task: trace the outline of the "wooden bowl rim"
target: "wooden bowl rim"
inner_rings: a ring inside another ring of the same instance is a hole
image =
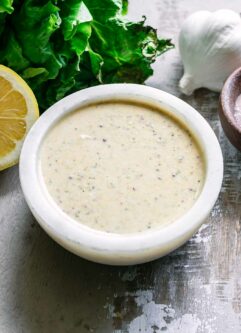
[[[235,86],[238,91],[237,83],[240,82],[240,88],[239,95],[241,95],[241,67],[240,67],[234,71],[226,80],[222,89],[220,97],[221,111],[226,120],[232,128],[233,127],[240,135],[241,137],[241,125],[239,126],[233,115],[233,110],[231,106],[232,97],[232,93],[235,88]]]

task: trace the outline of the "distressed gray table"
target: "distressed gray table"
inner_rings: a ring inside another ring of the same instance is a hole
[[[241,216],[241,153],[237,152],[226,139],[220,126],[217,114],[218,95],[204,90],[197,91],[192,97],[187,98],[179,94],[177,83],[183,71],[177,50],[172,50],[160,58],[154,66],[155,74],[147,83],[181,97],[200,111],[212,126],[221,144],[225,162],[225,175],[221,194],[210,217],[195,236],[181,248],[162,259],[143,265],[128,267],[109,267],[88,262],[69,253],[52,241],[40,228],[32,216],[24,200],[19,183],[18,167],[0,173],[0,333],[77,333],[88,332],[107,333],[111,332],[120,333],[160,332],[179,333],[232,333],[241,332],[241,236],[240,232]],[[160,34],[175,40],[181,24],[186,16],[195,10],[208,9],[212,10],[225,7],[241,11],[241,4],[239,0],[130,0],[130,16],[136,20],[143,14],[148,16],[147,22],[158,28]]]

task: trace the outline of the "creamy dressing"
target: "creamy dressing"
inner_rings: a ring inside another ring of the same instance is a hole
[[[185,214],[195,202],[202,188],[205,174],[205,168],[202,154],[196,142],[189,132],[180,124],[162,111],[153,109],[146,105],[123,102],[111,102],[109,103],[95,104],[76,111],[67,116],[57,123],[49,132],[44,140],[40,154],[40,163],[43,177],[49,193],[60,208],[67,214],[77,221],[92,228],[108,232],[119,233],[131,233],[159,227],[170,223]]]

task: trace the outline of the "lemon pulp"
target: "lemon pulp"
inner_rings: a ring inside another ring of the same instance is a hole
[[[0,171],[17,163],[18,161],[24,139],[27,133],[39,115],[38,105],[35,97],[32,91],[25,81],[16,73],[10,69],[0,64]]]

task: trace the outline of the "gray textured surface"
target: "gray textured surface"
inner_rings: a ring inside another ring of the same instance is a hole
[[[168,256],[154,262],[138,266],[120,268],[94,264],[81,259],[69,253],[53,242],[40,228],[32,216],[25,202],[20,188],[17,167],[0,173],[0,333],[50,333],[54,332],[83,333],[87,332],[108,333],[166,332],[173,333],[237,333],[241,331],[241,237],[240,233],[241,213],[241,154],[230,145],[224,136],[217,117],[218,95],[201,89],[191,97],[183,98],[202,113],[214,129],[222,146],[225,162],[225,175],[221,195],[210,217],[198,233],[184,246]],[[199,9],[213,9],[227,7],[241,11],[240,0],[211,0],[206,2],[197,0],[130,0],[130,16],[138,18],[145,13],[148,17],[148,22],[159,29],[160,33],[175,39],[183,19],[190,13]],[[155,65],[155,75],[147,83],[179,96],[177,84],[182,72],[182,68],[177,50],[173,50],[164,55]]]

